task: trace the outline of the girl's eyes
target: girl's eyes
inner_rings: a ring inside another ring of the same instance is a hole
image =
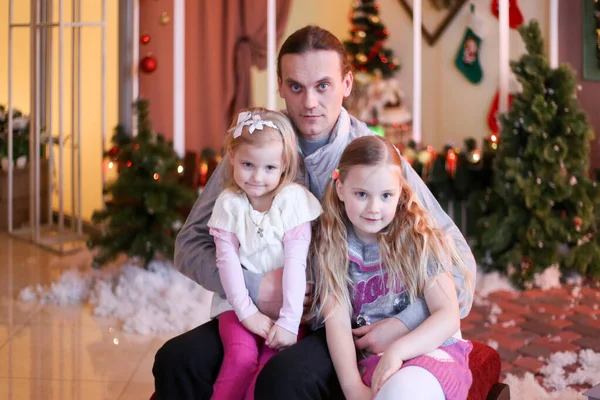
[[[357,197],[363,199],[361,198],[366,198],[367,196],[368,195],[364,192],[360,191],[355,193]]]
[[[273,166],[270,165],[266,167],[268,169],[266,170],[272,171],[276,169],[276,168],[277,167]]]
[[[384,200],[386,200],[392,197],[392,194],[390,193],[384,193],[382,196]]]
[[[251,168],[252,166],[252,164],[248,162],[245,162],[241,164],[246,168]]]

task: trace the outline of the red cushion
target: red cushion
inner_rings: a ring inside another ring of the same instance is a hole
[[[473,341],[473,347],[469,357],[469,367],[473,376],[473,383],[469,391],[468,400],[485,400],[493,385],[499,382],[501,367],[501,361],[498,352],[489,346],[482,343]],[[155,394],[153,394],[150,400],[155,400]]]
[[[473,376],[473,383],[469,391],[468,400],[485,400],[493,385],[499,382],[501,367],[501,361],[499,353],[491,347],[479,342],[473,341],[473,348],[469,356],[469,367]]]

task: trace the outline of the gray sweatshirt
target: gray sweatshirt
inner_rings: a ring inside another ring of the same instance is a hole
[[[175,267],[182,273],[208,290],[213,291],[222,302],[225,297],[216,264],[215,246],[207,224],[211,216],[216,199],[224,188],[225,174],[225,166],[228,161],[225,157],[215,171],[194,206],[176,240],[175,247]],[[342,152],[350,141],[360,136],[373,135],[366,125],[348,114],[343,108],[327,144],[313,153],[305,157],[300,150],[301,170],[298,180],[306,186],[317,198],[321,199],[332,172],[337,168]],[[444,211],[421,179],[407,162],[403,159],[402,171],[409,184],[418,196],[423,206],[429,210],[439,227],[453,238],[465,263],[475,281],[476,264],[470,249],[462,235],[454,223]],[[397,316],[409,329],[413,329],[429,316],[424,299],[419,299]],[[454,274],[461,311],[461,317],[465,317],[470,311],[473,297],[473,290],[464,291],[463,276]],[[262,276],[244,270],[245,282],[252,300],[257,303],[258,291]]]

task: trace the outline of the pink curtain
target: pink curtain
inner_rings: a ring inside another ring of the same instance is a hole
[[[199,152],[207,146],[219,151],[223,145],[224,135],[233,116],[239,109],[250,106],[252,100],[250,67],[255,66],[261,69],[266,68],[267,12],[267,0],[195,0],[186,3],[186,149]],[[276,22],[278,43],[285,29],[292,0],[276,0]]]

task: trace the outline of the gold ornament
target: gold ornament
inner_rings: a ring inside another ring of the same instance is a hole
[[[363,64],[367,62],[367,56],[361,53],[358,53],[355,57],[356,61],[361,64]]]
[[[363,38],[367,37],[366,36],[366,32],[364,31],[358,31],[357,33],[358,37]]]
[[[170,18],[167,12],[165,11],[166,12],[162,12],[160,18],[159,17],[159,22],[161,25],[165,25],[169,24],[170,20]]]
[[[369,18],[372,23],[377,24],[381,21],[380,20],[379,17],[376,16],[372,16]]]
[[[417,157],[418,161],[422,164],[425,165],[432,161],[432,157],[431,153],[426,150],[422,150],[418,152]]]

